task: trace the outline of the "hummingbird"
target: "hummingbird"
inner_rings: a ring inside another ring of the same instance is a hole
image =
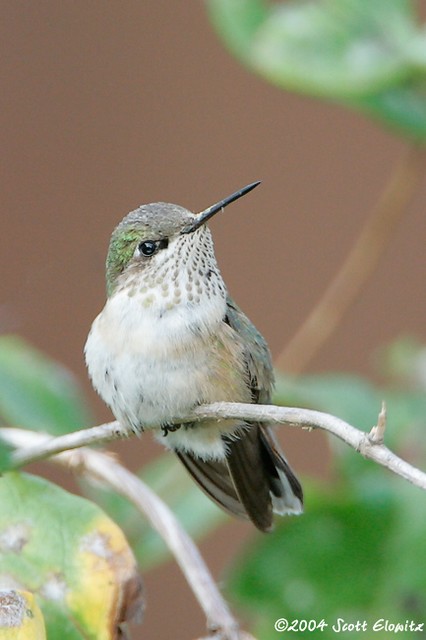
[[[196,406],[215,402],[270,403],[274,379],[270,353],[266,341],[229,295],[216,261],[211,233],[206,223],[216,214],[260,184],[255,181],[197,214],[178,205],[161,202],[142,205],[124,217],[112,233],[106,261],[107,304],[93,322],[85,347],[85,359],[94,388],[111,409],[116,418],[129,433],[149,431],[176,454],[202,490],[225,511],[249,520],[261,531],[266,532],[273,529],[273,514],[299,514],[303,508],[303,489],[279,447],[271,426],[249,421],[230,419],[213,420],[179,424]]]

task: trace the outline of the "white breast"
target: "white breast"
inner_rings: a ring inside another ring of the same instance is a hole
[[[104,309],[94,322],[85,347],[86,363],[95,388],[119,420],[133,430],[156,427],[180,416],[185,416],[204,396],[206,379],[211,375],[208,355],[203,345],[224,317],[226,306],[225,295],[209,297],[197,304],[183,303],[170,308],[156,304],[145,306],[142,298],[136,294],[130,297],[124,288],[109,299]]]

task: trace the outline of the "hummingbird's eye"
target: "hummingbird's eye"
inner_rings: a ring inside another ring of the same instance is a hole
[[[137,256],[151,257],[153,255],[159,250],[165,249],[168,247],[169,241],[167,238],[162,238],[164,239],[153,241],[155,240],[151,240],[143,241],[138,244],[134,255]]]
[[[149,257],[153,255],[158,250],[159,246],[159,242],[153,241],[144,241],[138,244],[138,252],[142,255],[146,257]]]

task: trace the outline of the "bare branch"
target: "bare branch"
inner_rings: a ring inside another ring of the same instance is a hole
[[[52,461],[68,467],[72,467],[92,481],[100,482],[132,502],[138,510],[142,512],[166,543],[179,565],[207,618],[209,637],[219,640],[243,640],[244,634],[240,633],[238,624],[220,593],[197,547],[167,506],[151,489],[108,454],[81,447],[78,452],[65,451],[51,458]],[[34,451],[49,450],[49,445],[61,440],[66,442],[66,436],[54,439],[41,433],[18,429],[6,428],[1,431],[3,439],[23,451],[30,447]],[[81,440],[93,443],[93,434],[102,432],[105,428],[106,435],[101,437],[102,441],[110,441],[112,433],[119,437],[117,422],[74,433],[84,436]],[[75,439],[68,438],[68,442],[73,442],[73,448],[80,446]],[[38,452],[37,459],[41,459]]]
[[[275,424],[284,424],[289,426],[310,429],[318,428],[331,433],[359,452],[365,457],[374,461],[419,487],[426,490],[426,474],[403,460],[387,448],[382,442],[385,423],[385,413],[383,407],[378,419],[378,424],[369,434],[356,428],[342,420],[329,414],[311,410],[276,406],[233,403],[217,403],[198,407],[184,419],[180,419],[175,423],[185,423],[215,419],[237,419]],[[13,465],[18,467],[63,451],[84,446],[88,444],[103,443],[129,436],[128,432],[122,429],[118,422],[114,422],[50,439],[34,447],[19,447],[12,456]]]
[[[30,446],[23,445],[15,451],[12,457],[13,466],[20,467],[33,462],[44,459],[59,453],[91,445],[100,445],[128,437],[128,432],[123,429],[118,421],[115,421],[97,426],[77,431],[56,437],[44,437],[43,440],[39,439]],[[1,433],[5,433],[2,429]]]

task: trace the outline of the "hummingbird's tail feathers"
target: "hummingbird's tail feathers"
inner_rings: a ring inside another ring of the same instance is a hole
[[[272,512],[280,515],[289,514],[300,514],[303,510],[303,494],[301,486],[282,453],[271,429],[260,425],[251,424],[249,429],[238,440],[223,437],[226,443],[227,451],[226,461],[238,495],[250,518],[257,528],[266,532],[272,529],[273,521]]]
[[[268,473],[272,497],[273,511],[279,515],[292,514],[300,514],[303,510],[303,491],[300,483],[288,463],[280,448],[274,433],[270,427],[259,426],[259,433],[264,458],[264,465]]]
[[[226,463],[238,496],[250,519],[257,528],[264,532],[272,531],[273,524],[273,513],[271,497],[271,490],[268,473],[265,474],[264,455],[259,434],[259,429],[257,425],[250,425],[250,429],[241,434],[238,439],[222,436],[222,438],[226,444]]]
[[[233,484],[226,465],[224,462],[216,460],[204,460],[188,452],[184,452],[175,450],[175,452],[192,477],[203,491],[217,504],[232,515],[234,515],[248,519],[248,515],[240,501]]]
[[[252,424],[237,438],[230,436],[222,436],[226,449],[226,458],[222,460],[204,460],[187,451],[174,450],[186,468],[203,491],[221,507],[231,514],[251,520],[258,529],[264,532],[272,531],[274,512],[281,515],[302,513],[303,507],[303,495],[301,486],[282,453],[270,429],[256,424]]]

